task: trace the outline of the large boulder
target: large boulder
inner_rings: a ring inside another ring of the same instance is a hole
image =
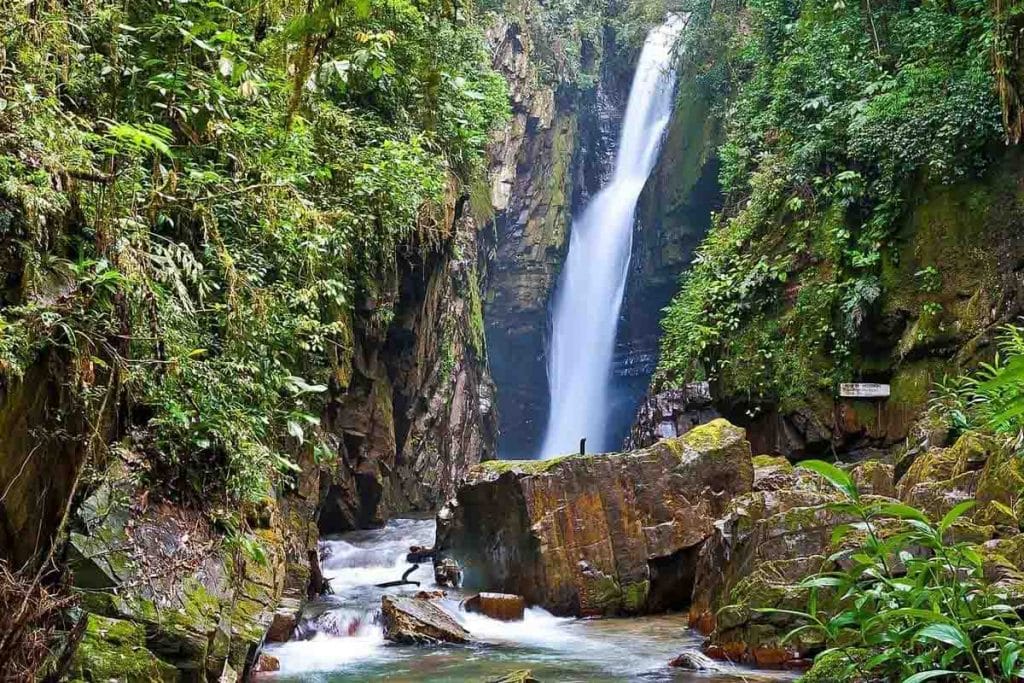
[[[805,577],[827,568],[826,559],[832,550],[831,534],[837,524],[851,521],[823,507],[835,498],[821,482],[805,472],[795,472],[786,488],[750,492],[733,500],[727,513],[715,525],[714,531],[702,548],[698,559],[690,615],[690,626],[709,637],[705,649],[711,657],[766,666],[780,666],[803,657],[822,644],[814,641],[783,642],[784,635],[796,625],[792,616],[781,613],[763,613],[758,609],[804,610],[809,593],[797,584]]]
[[[974,499],[977,504],[967,518],[981,527],[1003,535],[1011,535],[1020,532],[1019,512],[1017,508],[1019,493],[1024,487],[1024,470],[1021,460],[1002,439],[967,431],[949,448],[933,448],[918,454],[898,483],[898,495],[901,500],[925,511],[934,519],[938,519],[960,502]]]
[[[389,641],[406,644],[432,644],[444,642],[459,643],[468,643],[471,635],[443,609],[428,599],[384,595],[382,599],[382,617],[384,636]]]
[[[721,419],[700,426],[678,438],[667,439],[645,449],[619,454],[565,457],[542,461],[491,461],[477,466],[454,498],[439,512],[435,562],[458,561],[466,587],[522,595],[529,604],[538,604],[560,615],[586,615],[643,613],[685,606],[689,602],[697,551],[733,497],[751,491],[754,477],[750,449],[742,430]]]
[[[78,649],[72,668],[85,680],[107,680],[111,664],[123,659],[128,652],[135,653],[125,665],[138,672],[141,680],[157,680],[147,672],[173,669],[184,679],[218,679],[226,668],[242,672],[262,640],[285,589],[288,561],[285,540],[276,503],[270,499],[246,514],[252,529],[247,535],[244,550],[229,546],[201,511],[168,502],[152,503],[131,475],[116,465],[108,471],[101,486],[80,505],[69,541],[68,558],[75,588],[81,591],[83,608],[88,612],[88,647]]]

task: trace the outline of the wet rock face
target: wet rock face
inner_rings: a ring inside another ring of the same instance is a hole
[[[434,644],[443,642],[458,643],[468,643],[471,635],[444,610],[429,600],[385,595],[382,599],[382,609],[381,613],[385,640],[405,644]]]
[[[620,105],[608,106],[609,98],[617,97],[603,72],[599,83],[557,88],[549,59],[565,47],[534,44],[541,12],[527,0],[509,0],[486,34],[492,48],[494,68],[505,77],[510,89],[512,117],[508,125],[494,133],[488,151],[491,179],[491,203],[495,213],[484,247],[488,263],[484,304],[490,368],[499,390],[497,398],[501,432],[501,457],[533,457],[539,448],[547,414],[546,342],[550,302],[567,250],[573,210],[600,186],[601,177],[610,167]],[[593,46],[595,60],[612,46]],[[591,65],[595,73],[603,69],[603,61]]]
[[[381,281],[385,294],[376,300],[365,299],[353,318],[353,356],[337,370],[323,424],[336,455],[335,463],[324,466],[320,479],[319,529],[325,534],[378,526],[398,512],[435,510],[449,496],[470,466],[494,454],[496,435],[493,388],[487,369],[477,244],[478,223],[468,215],[452,217],[451,230],[442,246],[410,252],[392,282]]]
[[[751,491],[753,476],[750,451],[742,430],[717,419],[676,439],[667,439],[647,449],[618,454],[567,457],[543,461],[494,461],[477,466],[457,495],[439,514],[435,561],[458,560],[466,587],[520,594],[528,604],[538,604],[560,615],[634,614],[685,606],[689,602],[696,553],[733,497]]]
[[[682,389],[670,390],[647,397],[641,405],[625,445],[626,450],[647,447],[664,438],[672,438],[686,433],[696,426],[710,421],[720,416],[713,406],[708,382],[686,384]]]
[[[488,150],[491,163],[491,202],[496,212],[493,222],[493,243],[488,245],[489,257],[484,312],[491,371],[499,388],[498,411],[503,429],[502,447],[505,452],[527,457],[535,451],[548,407],[540,397],[547,382],[543,355],[548,300],[567,246],[572,181],[571,167],[578,136],[577,117],[565,103],[557,103],[552,88],[538,85],[533,42],[527,13],[511,5],[505,16],[497,18],[486,34],[494,54],[493,65],[508,81],[513,112],[510,124],[495,133]]]

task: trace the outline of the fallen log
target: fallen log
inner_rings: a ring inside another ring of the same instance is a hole
[[[405,572],[400,580],[393,581],[376,584],[376,587],[381,588],[398,587],[396,586],[409,585],[420,586],[420,582],[408,580],[409,575],[410,575],[419,568],[419,564],[415,564]]]

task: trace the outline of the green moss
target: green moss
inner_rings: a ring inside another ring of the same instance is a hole
[[[108,681],[112,680],[145,683],[156,681],[176,681],[178,677],[176,668],[161,660],[145,647],[145,629],[139,624],[129,621],[107,618],[90,613],[83,638],[75,653],[70,670],[71,680],[98,681]]]
[[[680,440],[688,446],[702,453],[714,453],[727,446],[729,437],[735,437],[738,431],[742,436],[742,430],[724,419],[720,418],[696,427],[681,436]]]
[[[646,603],[650,588],[650,583],[647,579],[641,582],[629,583],[622,587],[622,605],[624,610],[628,612],[640,612]]]
[[[892,315],[913,315],[896,351],[903,357],[920,348],[949,341],[965,341],[985,329],[997,287],[996,260],[992,254],[994,226],[1001,222],[996,216],[1006,211],[1008,189],[995,174],[979,180],[965,181],[952,186],[918,190],[921,201],[912,211],[901,232],[902,245],[897,255],[887,255],[883,261],[882,282],[886,295],[883,310]]]
[[[917,408],[922,408],[926,405],[931,390],[942,369],[943,363],[939,361],[921,361],[901,367],[890,380],[890,402]]]
[[[983,440],[975,438],[962,447],[966,452],[961,456],[968,462],[977,462],[984,457],[985,461],[975,495],[979,505],[978,513],[985,517],[988,522],[1016,529],[1020,526],[1019,522],[1021,498],[1024,497],[1024,465],[1019,454],[992,439]],[[960,446],[970,434],[966,434],[959,439],[956,446]]]
[[[836,683],[843,681],[851,680],[850,665],[851,663],[848,656],[845,652],[837,650],[831,650],[816,657],[812,666],[798,681],[798,683]],[[865,650],[855,649],[848,652],[856,657],[862,657],[868,654]]]
[[[470,325],[470,344],[480,358],[484,357],[486,353],[486,340],[481,295],[477,270],[475,266],[470,269],[469,276]]]
[[[594,603],[598,610],[605,614],[614,614],[618,612],[623,604],[623,592],[621,587],[617,580],[610,576],[603,575],[593,581],[589,587],[589,591],[594,599]]]
[[[481,462],[477,467],[485,471],[500,474],[511,472],[527,474],[540,474],[548,471],[555,466],[574,458],[587,458],[595,456],[566,455],[542,460],[493,460]]]
[[[761,455],[752,457],[752,463],[755,469],[768,469],[766,468],[779,469],[786,472],[793,471],[793,467],[789,460],[783,456]]]
[[[560,247],[565,244],[569,225],[567,190],[571,185],[571,167],[574,150],[577,126],[575,116],[568,114],[559,114],[553,123],[554,133],[551,146],[551,165],[548,179],[547,194],[548,206],[544,221],[542,240],[545,246]]]

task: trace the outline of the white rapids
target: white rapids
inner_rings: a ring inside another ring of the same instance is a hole
[[[322,541],[323,569],[335,593],[307,605],[292,642],[267,646],[264,651],[280,660],[280,672],[260,675],[258,680],[273,679],[275,683],[305,682],[340,683],[370,681],[478,683],[497,678],[516,670],[529,669],[538,680],[568,682],[673,681],[679,683],[722,683],[739,680],[785,680],[793,676],[752,676],[749,671],[723,664],[718,671],[692,672],[668,667],[667,662],[684,650],[696,654],[701,640],[687,629],[687,616],[680,614],[620,619],[577,619],[556,617],[538,607],[528,608],[522,621],[504,622],[463,611],[460,601],[472,593],[451,590],[440,604],[469,631],[474,641],[468,645],[428,647],[395,645],[384,641],[380,621],[380,604],[382,594],[413,594],[419,590],[436,590],[429,562],[409,576],[423,585],[381,589],[374,585],[400,578],[410,566],[404,559],[411,545],[431,546],[434,539],[434,520],[392,520],[382,529],[353,532]]]
[[[671,15],[665,23],[652,30],[646,38],[633,80],[624,117],[612,177],[573,222],[568,253],[555,297],[548,361],[550,404],[547,428],[540,455],[545,458],[576,451],[581,438],[587,438],[587,449],[596,453],[607,449],[606,425],[609,383],[617,325],[631,256],[635,210],[641,192],[655,164],[672,109],[675,78],[673,63],[675,41],[687,22],[684,16]]]

